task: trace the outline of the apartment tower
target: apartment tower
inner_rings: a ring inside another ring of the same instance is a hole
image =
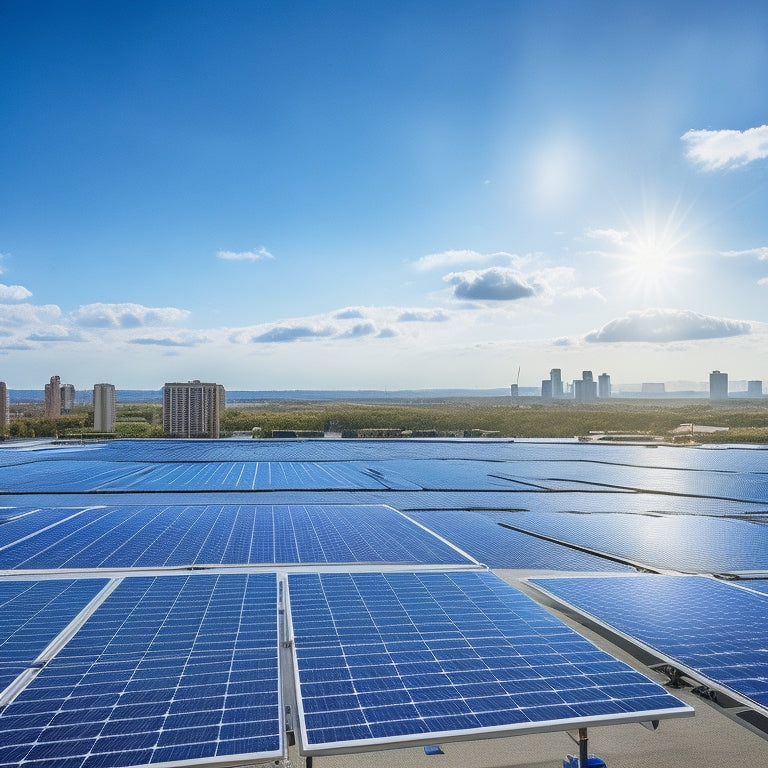
[[[116,390],[114,385],[106,383],[94,384],[93,393],[94,415],[94,432],[100,432],[111,433],[115,431],[116,411]]]
[[[59,418],[61,415],[61,382],[59,376],[52,376],[49,383],[45,385],[44,408],[44,415],[48,418]]]
[[[5,382],[0,382],[0,434],[7,434],[10,422],[9,401],[7,387]]]
[[[710,400],[726,400],[728,397],[728,374],[715,370],[709,374]]]
[[[225,406],[225,390],[223,386],[215,383],[203,383],[196,380],[185,383],[165,383],[163,390],[163,427],[165,435],[173,437],[197,437],[218,438],[220,433],[220,418]]]

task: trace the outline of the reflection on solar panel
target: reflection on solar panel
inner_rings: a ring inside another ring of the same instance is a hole
[[[463,550],[479,561],[492,568],[533,569],[553,569],[572,571],[634,571],[632,567],[537,538],[500,526],[497,521],[514,521],[515,513],[488,513],[446,510],[412,513],[411,516],[450,541],[460,542]]]
[[[624,634],[650,647],[700,678],[768,708],[768,596],[747,591],[726,583],[702,577],[640,576],[596,578],[543,578],[530,581],[555,597]]]
[[[509,515],[508,524],[525,531],[545,535],[562,542],[586,547],[653,568],[678,570],[686,572],[711,573],[745,570],[768,570],[768,526],[755,525],[745,521],[681,515],[673,516],[654,516],[613,513],[583,515],[563,513],[525,513]]]
[[[637,721],[692,714],[692,710],[656,684],[592,645],[516,590],[488,572],[289,574],[290,607],[304,751],[311,754],[412,743],[428,744],[440,740],[568,728],[600,723]]]
[[[0,581],[0,694],[25,669],[31,666],[46,647],[79,613],[108,582],[104,579],[81,580]]]
[[[237,756],[249,759],[281,755],[283,750],[278,672],[277,587],[275,574],[136,578],[125,579],[62,650],[0,715],[0,765],[30,764],[36,768],[127,766],[182,760],[203,760],[212,765]]]
[[[198,505],[177,507],[161,506],[91,508],[63,518],[57,523],[0,548],[0,569],[114,568],[176,566],[203,564],[393,562],[453,565],[471,563],[462,553],[390,507],[361,505],[342,507],[315,505]]]

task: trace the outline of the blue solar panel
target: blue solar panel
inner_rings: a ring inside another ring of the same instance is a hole
[[[647,575],[609,578],[543,578],[530,581],[557,598],[651,648],[714,685],[740,695],[764,707],[768,706],[768,596],[748,591],[727,583],[701,577]]]
[[[515,521],[514,513],[487,513],[456,510],[441,510],[411,513],[412,517],[448,540],[461,545],[462,549],[479,561],[492,568],[531,569],[554,569],[568,571],[630,571],[632,567],[499,526],[500,521]]]
[[[653,682],[589,643],[518,591],[488,572],[421,573],[289,574],[289,596],[304,752],[317,754],[406,742],[428,744],[440,740],[543,730],[563,730],[581,725],[654,719],[693,713],[691,709]]]
[[[275,574],[126,578],[46,667],[0,715],[0,765],[30,764],[38,768],[128,766],[200,759],[212,763],[238,758],[249,759],[281,756],[283,749],[278,660],[277,586]]]
[[[104,579],[78,580],[0,581],[0,693],[24,670],[31,666],[42,652],[97,594],[108,582]]]
[[[653,568],[699,573],[715,573],[745,570],[768,570],[768,526],[756,525],[746,521],[687,515],[667,515],[663,516],[631,515],[619,513],[571,514],[565,513],[521,512],[509,516],[506,523],[527,532],[542,534],[561,542],[585,547]]]
[[[111,507],[87,509],[0,549],[0,569],[114,568],[178,566],[200,564],[394,562],[447,565],[466,564],[472,562],[459,551],[390,507],[358,505],[342,507],[319,505],[214,505]]]

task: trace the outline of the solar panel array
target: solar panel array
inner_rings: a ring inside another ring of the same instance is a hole
[[[768,709],[768,596],[709,578],[677,576],[639,576],[592,578],[537,578],[530,581],[555,597],[656,651],[699,677]]]
[[[115,506],[68,510],[41,510],[28,513],[14,525],[0,526],[0,570],[22,569],[26,570],[187,566],[209,564],[398,562],[414,564],[466,565],[472,562],[463,553],[388,506],[261,505],[208,505],[188,506]],[[39,519],[38,531],[33,525]]]
[[[179,761],[249,759],[280,756],[283,752],[281,700],[279,684],[277,620],[277,581],[273,573],[221,577],[205,575],[125,579],[76,634],[0,715],[0,764],[48,768],[135,765]]]
[[[380,745],[399,741],[542,730],[568,721],[572,726],[655,718],[690,713],[690,709],[659,686],[585,640],[518,591],[487,572],[441,573],[289,574],[290,607],[305,753],[320,754],[362,745]]]

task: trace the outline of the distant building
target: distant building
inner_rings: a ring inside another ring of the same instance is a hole
[[[662,396],[666,394],[664,383],[652,382],[644,382],[641,386],[641,394],[650,396],[655,395]]]
[[[542,399],[548,400],[552,399],[552,382],[549,378],[545,380],[542,380],[541,387],[541,395]]]
[[[61,415],[61,384],[59,376],[52,376],[49,383],[45,385],[44,406],[44,415],[49,418],[59,418]]]
[[[62,385],[60,390],[61,396],[61,411],[64,413],[68,413],[73,410],[75,402],[75,389],[73,385],[69,384]]]
[[[563,386],[561,369],[552,368],[550,372],[550,379],[551,383],[552,397],[556,399],[561,399],[563,396]]]
[[[752,398],[761,398],[763,393],[763,384],[762,380],[753,380],[747,382],[747,397]]]
[[[573,380],[573,387],[574,399],[579,402],[594,402],[597,398],[597,382],[594,382],[592,371],[582,371],[582,380]]]
[[[724,400],[728,398],[728,374],[715,370],[709,374],[710,400]]]
[[[510,387],[510,393],[511,397],[518,397],[519,395],[519,385],[517,384],[511,384]]]
[[[610,374],[604,373],[598,377],[598,397],[602,399],[607,399],[611,397],[611,383]]]
[[[220,433],[220,418],[225,406],[225,391],[223,386],[215,383],[203,383],[196,380],[185,383],[165,383],[163,390],[163,427],[165,435],[173,437],[199,437],[218,438]]]
[[[0,433],[5,434],[10,423],[9,400],[6,383],[4,382],[0,382]]]
[[[116,412],[116,390],[114,385],[105,383],[94,385],[93,392],[94,416],[94,432],[115,432]]]

